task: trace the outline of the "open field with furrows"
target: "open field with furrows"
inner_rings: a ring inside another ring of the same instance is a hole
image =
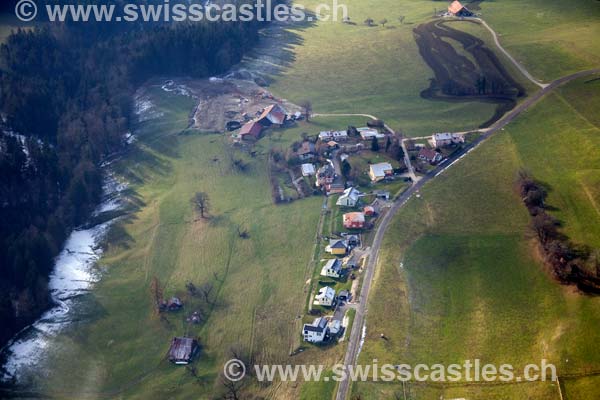
[[[600,3],[594,0],[576,0],[566,3],[559,0],[509,0],[505,1],[482,1],[480,4],[482,16],[500,36],[500,40],[508,51],[528,69],[533,76],[543,81],[547,81],[579,70],[592,68],[600,64],[600,43],[597,39],[600,35]]]
[[[600,337],[597,327],[600,322],[600,298],[581,294],[572,288],[559,285],[542,264],[529,228],[529,216],[514,188],[516,172],[524,167],[550,188],[547,203],[554,207],[552,212],[563,224],[562,231],[577,243],[600,248],[600,214],[597,207],[599,201],[600,129],[595,111],[600,104],[600,80],[582,79],[569,84],[548,97],[424,188],[420,198],[413,197],[396,218],[387,235],[381,253],[367,318],[367,339],[358,364],[370,364],[375,357],[381,363],[435,363],[450,364],[478,358],[484,363],[512,363],[518,372],[528,363],[538,363],[544,358],[555,364],[560,375],[584,374],[600,370],[600,356],[596,347]],[[352,392],[366,398],[390,398],[397,394],[402,398],[429,399],[465,397],[471,399],[508,398],[559,399],[558,386],[549,382],[494,386],[439,386],[433,385],[355,384]],[[564,399],[594,399],[598,397],[598,376],[560,379]],[[580,97],[587,94],[585,103]],[[379,338],[385,332],[386,340]]]
[[[272,205],[267,174],[266,150],[259,145],[255,157],[238,150],[232,156],[245,160],[246,172],[237,171],[230,164],[231,151],[223,135],[199,134],[185,130],[193,103],[189,98],[164,92],[158,87],[152,87],[148,98],[155,106],[153,112],[160,117],[141,123],[136,132],[138,144],[115,169],[131,183],[131,201],[138,209],[114,227],[108,241],[108,249],[101,261],[104,277],[84,304],[90,319],[57,338],[47,364],[48,377],[34,384],[45,394],[68,398],[103,397],[144,398],[211,398],[221,390],[217,375],[224,361],[230,358],[229,350],[233,345],[252,352],[260,363],[306,362],[310,359],[331,363],[341,355],[342,347],[326,352],[317,348],[290,359],[288,354],[301,344],[299,316],[303,314],[306,304],[305,281],[313,272],[310,265],[322,198],[314,196],[286,205]],[[199,338],[202,350],[195,367],[196,378],[184,367],[173,366],[166,359],[170,338],[185,334]],[[185,303],[183,311],[156,315],[151,288],[154,277],[159,280],[165,296],[179,295]],[[278,398],[295,397],[300,388],[296,386],[275,385],[248,391]],[[204,220],[195,215],[190,200],[196,191],[206,192],[210,200],[209,218]],[[189,281],[199,288],[210,283],[216,300],[213,307],[207,307],[201,298],[191,296],[185,288]],[[290,142],[299,136],[298,128],[275,133],[277,143]],[[195,309],[204,309],[202,324],[187,324],[186,319]],[[238,228],[248,233],[248,239],[239,237]],[[325,123],[316,127],[331,127]],[[76,394],[73,387],[82,388]]]

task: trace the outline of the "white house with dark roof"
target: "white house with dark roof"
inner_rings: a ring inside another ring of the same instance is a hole
[[[341,206],[351,207],[355,207],[359,200],[361,192],[356,189],[351,187],[344,190],[343,194],[340,196],[336,202],[336,205]]]
[[[313,303],[315,305],[319,305],[329,307],[333,305],[335,298],[335,290],[328,286],[326,286],[319,289],[318,293],[315,297]]]
[[[326,336],[329,331],[328,325],[328,321],[323,317],[319,317],[314,320],[312,324],[303,324],[303,335],[304,341],[315,343],[320,343],[324,341]]]
[[[458,134],[450,133],[437,133],[432,136],[432,142],[433,146],[437,148],[439,147],[450,146],[448,145],[463,143],[464,141],[464,136]]]
[[[333,278],[339,278],[342,276],[343,272],[342,264],[341,260],[336,258],[337,259],[329,259],[326,263],[322,268],[320,275]]]

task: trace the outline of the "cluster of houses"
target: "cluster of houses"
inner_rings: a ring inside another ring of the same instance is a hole
[[[464,143],[465,139],[463,135],[452,133],[437,133],[432,136],[430,142],[433,148],[421,147],[417,155],[418,159],[432,164],[436,164],[443,160],[444,156],[437,150],[439,149],[450,146]]]
[[[239,138],[242,140],[255,140],[260,139],[263,130],[271,126],[282,127],[288,119],[287,111],[279,104],[274,104],[265,108],[254,118],[242,125],[238,134]]]

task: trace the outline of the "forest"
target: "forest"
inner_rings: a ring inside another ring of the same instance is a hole
[[[103,181],[101,165],[108,155],[118,152],[130,127],[133,91],[152,76],[187,76],[200,78],[223,73],[240,60],[246,50],[257,41],[261,22],[146,23],[41,23],[32,28],[15,31],[0,48],[0,220],[0,341],[5,344],[14,334],[37,318],[50,304],[47,282],[53,262],[70,230],[84,223],[101,198]]]

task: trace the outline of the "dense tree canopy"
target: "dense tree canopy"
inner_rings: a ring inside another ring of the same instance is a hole
[[[257,40],[260,23],[219,23],[204,22],[169,24],[48,24],[34,29],[15,32],[0,49],[0,112],[2,116],[2,133],[0,138],[0,319],[3,323],[0,329],[0,343],[4,342],[16,331],[36,317],[48,306],[47,276],[69,229],[84,222],[100,199],[102,180],[100,165],[104,157],[118,150],[129,127],[132,94],[136,86],[154,75],[180,75],[203,77],[224,72],[241,59],[243,52]]]

